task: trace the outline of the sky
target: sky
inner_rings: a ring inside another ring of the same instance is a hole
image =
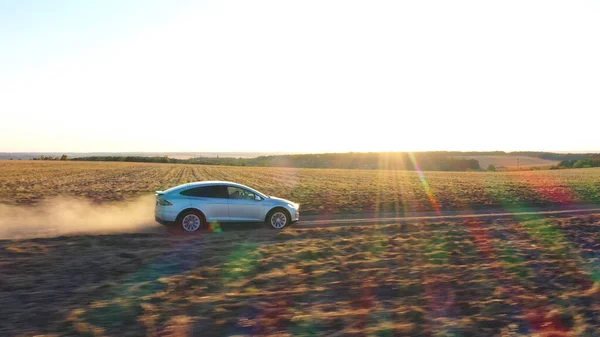
[[[440,150],[463,151],[600,151],[600,138],[597,133],[600,111],[600,1],[578,1],[426,1],[310,1],[205,1],[137,0],[73,1],[0,0],[0,152],[191,151],[339,152],[356,151],[417,151]]]

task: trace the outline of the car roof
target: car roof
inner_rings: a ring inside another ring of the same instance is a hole
[[[192,182],[176,186],[164,191],[165,194],[174,192],[178,191],[182,189],[204,186],[222,185],[241,187],[255,191],[261,194],[262,193],[248,186],[233,182],[227,181],[199,181],[197,182]]]
[[[241,186],[248,187],[246,186],[238,183],[226,181],[200,181],[198,182],[193,182],[185,184],[188,187],[206,186],[215,185],[224,185],[237,186]]]

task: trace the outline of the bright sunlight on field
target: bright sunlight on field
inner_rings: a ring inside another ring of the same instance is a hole
[[[431,172],[380,170],[302,169],[160,164],[93,162],[68,162],[0,161],[0,202],[13,205],[34,203],[53,196],[81,197],[97,202],[120,201],[151,193],[183,183],[202,180],[226,180],[238,182],[255,188],[267,194],[286,198],[300,203],[303,214],[332,213],[390,212],[400,214],[410,211],[437,210],[491,206],[518,207],[545,204],[564,204],[587,203],[600,201],[600,169],[508,172],[491,173],[479,172]]]

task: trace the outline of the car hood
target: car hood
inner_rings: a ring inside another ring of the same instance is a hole
[[[297,206],[296,207],[300,206],[298,204],[288,200],[272,196],[269,196],[270,199],[276,201],[283,203],[289,203]]]

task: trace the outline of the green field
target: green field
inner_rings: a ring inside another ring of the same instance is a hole
[[[303,214],[330,213],[393,212],[399,214],[410,211],[464,209],[490,206],[521,207],[546,204],[563,204],[594,203],[600,201],[600,169],[557,170],[489,173],[485,172],[419,172],[411,171],[271,168],[136,163],[13,161],[0,161],[0,203],[11,205],[34,203],[53,196],[71,196],[84,198],[95,202],[122,201],[187,182],[202,180],[228,180],[248,185],[268,194],[289,199],[300,203]]]

